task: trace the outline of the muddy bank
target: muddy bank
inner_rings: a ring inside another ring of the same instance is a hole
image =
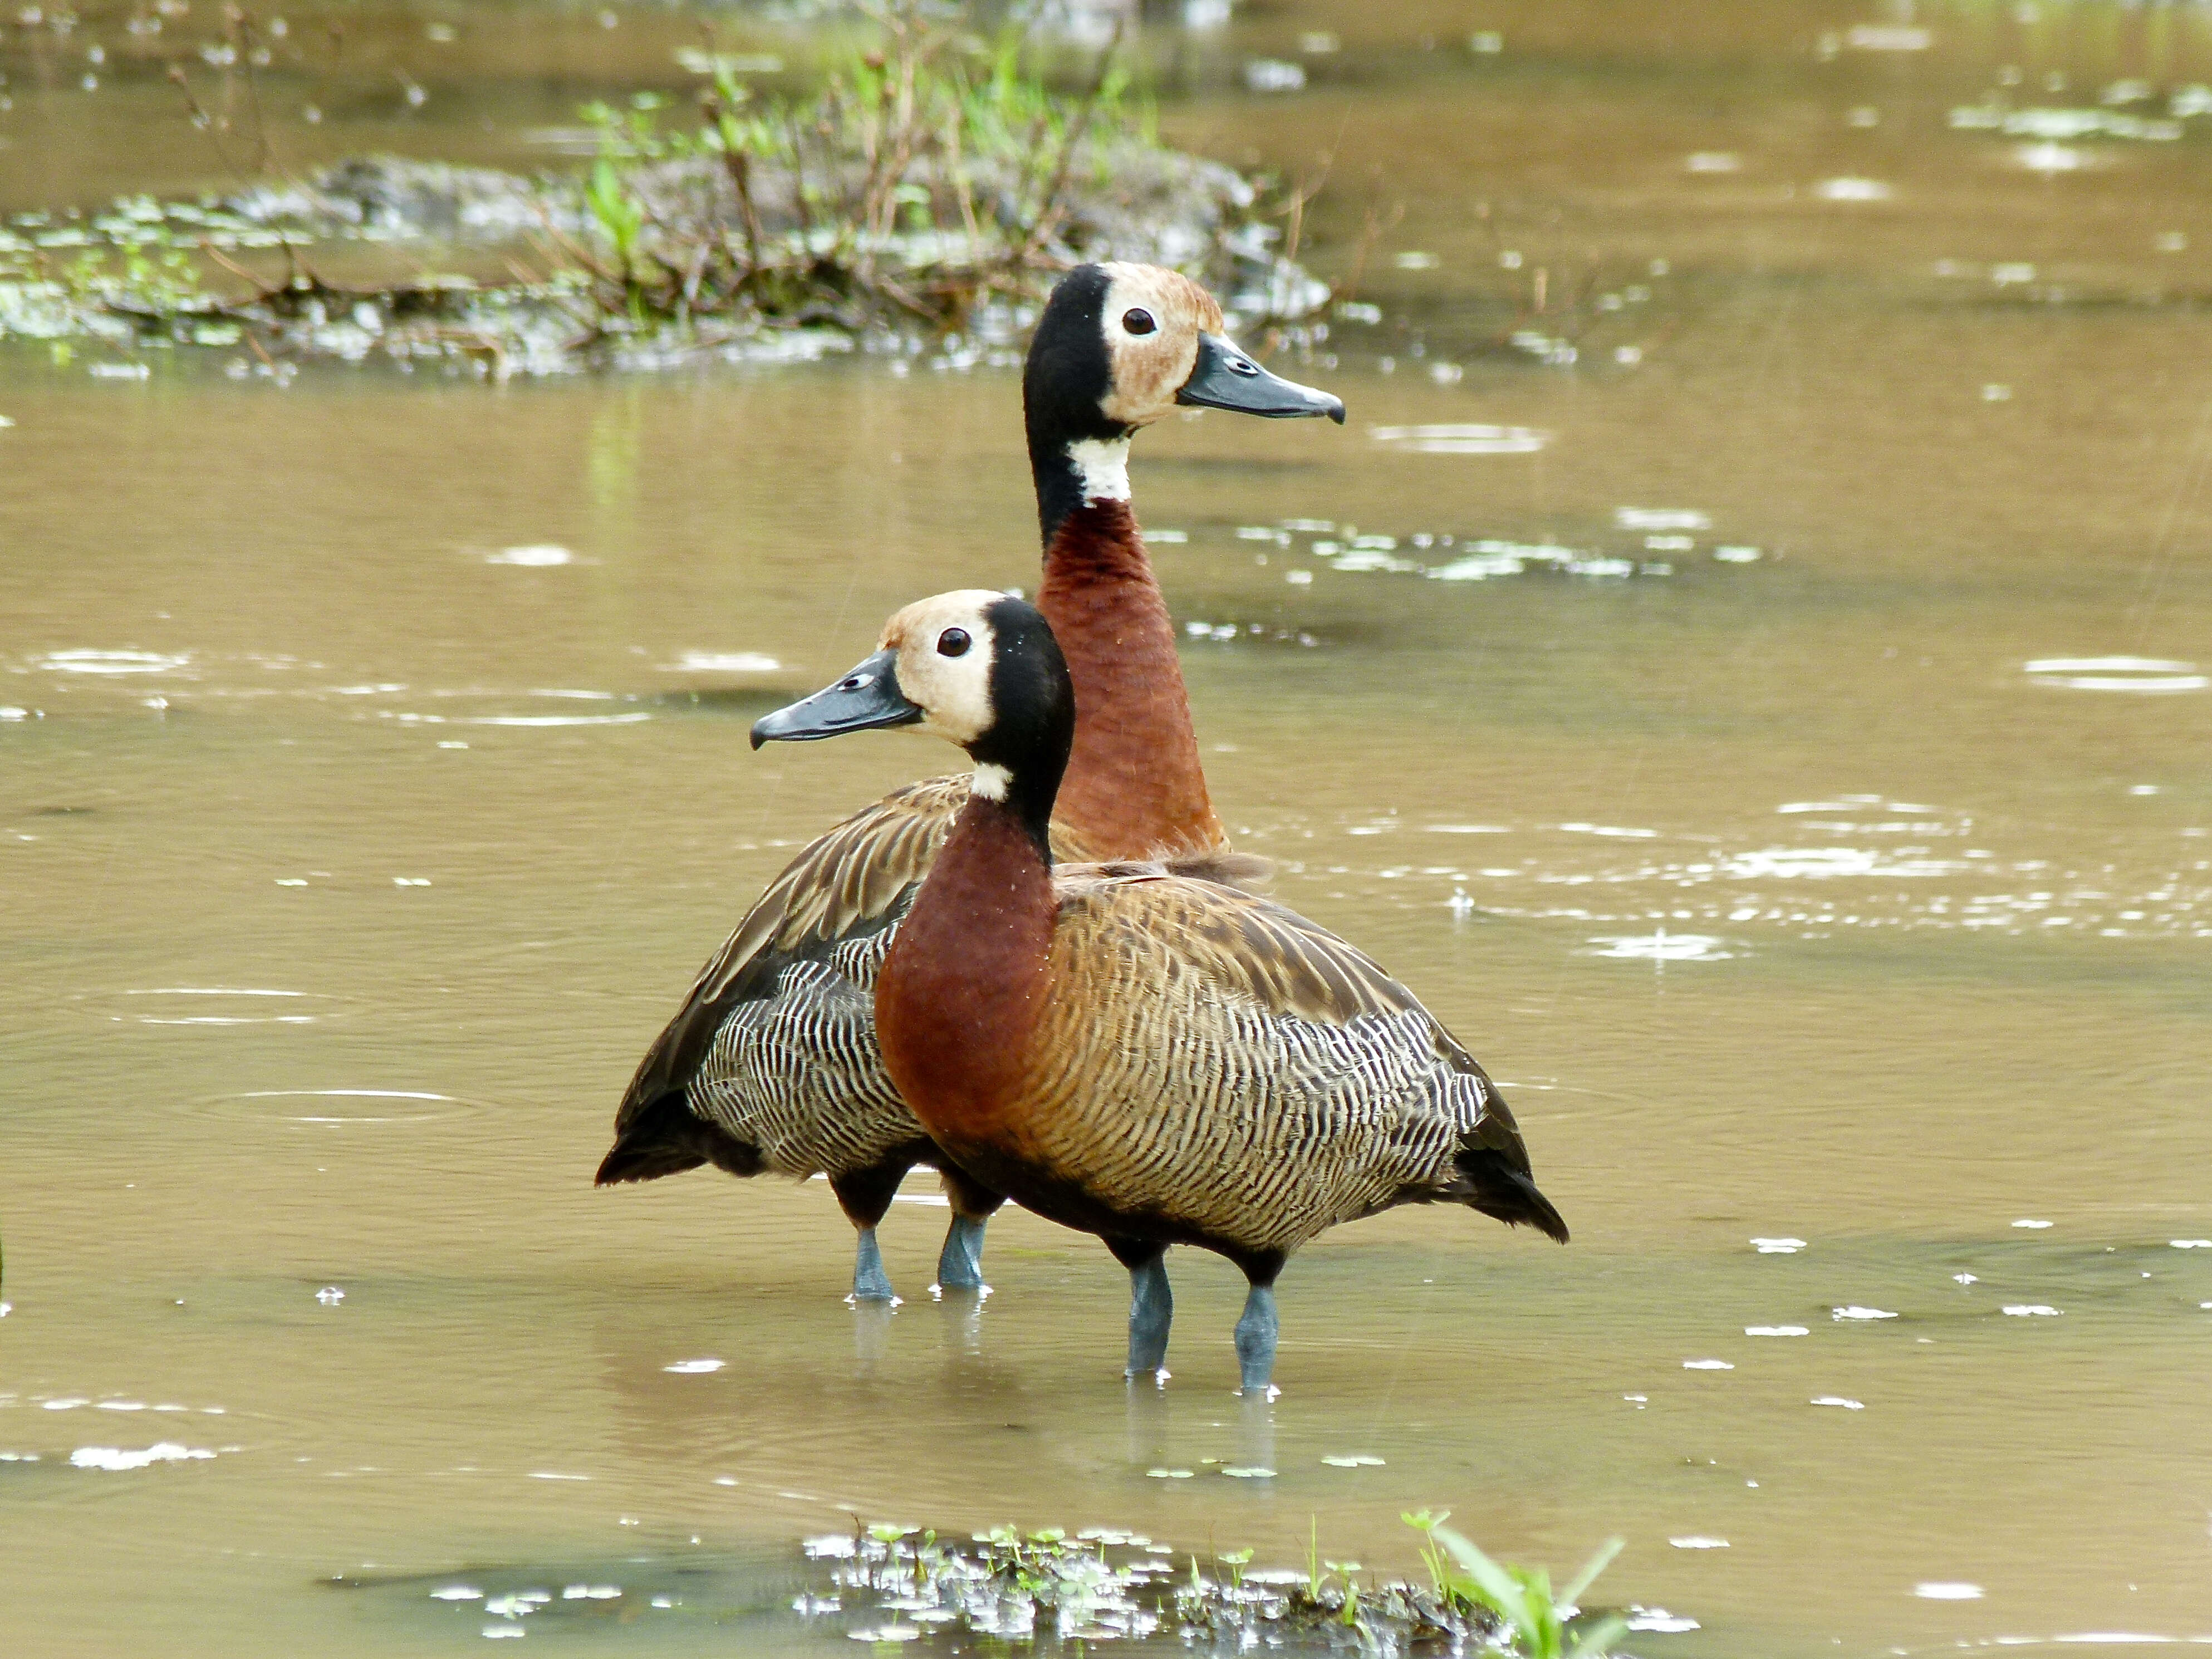
[[[97,214],[21,214],[0,229],[0,336],[97,340],[129,349],[204,347],[242,352],[269,364],[292,358],[468,360],[495,374],[544,374],[866,349],[915,352],[930,338],[959,333],[983,349],[1014,339],[1060,270],[1084,259],[1129,258],[1176,266],[1208,283],[1243,328],[1303,318],[1328,301],[1328,289],[1279,252],[1259,185],[1219,163],[1121,137],[1080,140],[1049,206],[1039,206],[1021,169],[1001,158],[916,160],[890,196],[901,218],[889,224],[825,210],[825,184],[756,168],[749,179],[720,153],[624,157],[586,177],[535,176],[372,155],[310,176],[189,202],[125,199]],[[845,192],[882,189],[857,176],[837,181]]]

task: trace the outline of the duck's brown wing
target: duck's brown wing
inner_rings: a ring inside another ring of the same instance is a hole
[[[872,995],[875,968],[969,793],[969,777],[930,778],[905,787],[849,817],[808,845],[778,875],[699,975],[683,1007],[647,1050],[617,1109],[615,1143],[598,1171],[599,1183],[652,1178],[711,1162],[741,1176],[770,1169],[793,1175],[865,1165],[871,1154],[922,1134],[884,1073],[873,1033]]]
[[[1107,870],[1064,878],[1053,952],[1054,993],[1039,1051],[1054,1096],[1034,1115],[1048,1162],[1127,1213],[1178,1214],[1194,1232],[1254,1249],[1290,1249],[1331,1224],[1401,1203],[1453,1200],[1564,1240],[1566,1226],[1534,1186],[1525,1147],[1508,1107],[1483,1069],[1405,987],[1342,939],[1281,905],[1237,889],[1164,873]]]

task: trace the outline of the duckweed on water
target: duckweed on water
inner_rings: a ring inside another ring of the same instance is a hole
[[[690,110],[652,92],[587,107],[598,154],[584,177],[537,177],[381,157],[349,161],[304,179],[270,173],[253,188],[186,204],[133,198],[88,216],[27,213],[0,226],[0,336],[248,349],[252,353],[471,360],[499,374],[595,366],[656,367],[714,356],[811,355],[860,343],[904,351],[946,331],[1008,343],[1060,270],[1083,258],[1126,258],[1180,267],[1224,295],[1241,325],[1303,317],[1330,295],[1278,252],[1260,187],[1225,167],[1166,148],[1110,48],[1073,89],[1054,89],[1018,34],[993,44],[913,4],[889,8],[811,91],[777,93],[756,79],[754,61],[709,51],[681,54],[698,86]],[[415,274],[379,281],[373,271],[397,253]]]
[[[642,1559],[567,1570],[502,1568],[393,1580],[339,1579],[341,1587],[403,1593],[417,1609],[426,1595],[438,1618],[479,1624],[487,1637],[568,1620],[684,1619],[761,1628],[772,1624],[859,1641],[969,1646],[976,1640],[1037,1651],[1104,1642],[1170,1644],[1182,1651],[1237,1653],[1261,1645],[1288,1652],[1499,1653],[1523,1659],[1597,1659],[1628,1626],[1617,1614],[1583,1620],[1573,1603],[1620,1547],[1613,1542],[1557,1593],[1544,1571],[1500,1566],[1442,1524],[1446,1516],[1425,1511],[1405,1518],[1422,1534],[1431,1583],[1363,1583],[1360,1563],[1322,1560],[1317,1540],[1300,1567],[1254,1570],[1251,1551],[1190,1553],[1117,1528],[1023,1531],[1004,1525],[963,1541],[904,1524],[877,1523],[805,1540],[798,1567],[723,1571],[705,1561]]]

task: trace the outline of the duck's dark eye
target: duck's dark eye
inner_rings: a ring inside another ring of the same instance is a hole
[[[964,629],[951,628],[940,634],[936,647],[939,654],[950,658],[957,658],[964,654],[970,648],[971,638]]]
[[[1124,314],[1121,324],[1127,333],[1137,336],[1147,335],[1156,331],[1158,325],[1151,313],[1142,308],[1132,308]]]

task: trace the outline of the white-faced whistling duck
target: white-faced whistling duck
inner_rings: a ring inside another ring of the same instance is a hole
[[[1407,1203],[1455,1202],[1565,1241],[1566,1224],[1536,1188],[1518,1127],[1488,1076],[1410,993],[1354,948],[1285,908],[1233,886],[1141,863],[1054,868],[1053,817],[1080,724],[1080,690],[1040,610],[991,591],[963,591],[917,603],[891,618],[877,652],[836,684],[754,725],[753,744],[920,723],[963,748],[976,764],[966,803],[902,921],[876,978],[876,1028],[888,1073],[934,1141],[970,1178],[1054,1221],[1101,1236],[1133,1272],[1178,1243],[1213,1249],[1243,1269],[1251,1287],[1235,1334],[1245,1392],[1270,1390],[1277,1329],[1272,1285],[1289,1254],[1330,1226]],[[1159,1372],[1171,1307],[1145,1308],[1142,1277],[1131,1323],[1130,1374]]]

